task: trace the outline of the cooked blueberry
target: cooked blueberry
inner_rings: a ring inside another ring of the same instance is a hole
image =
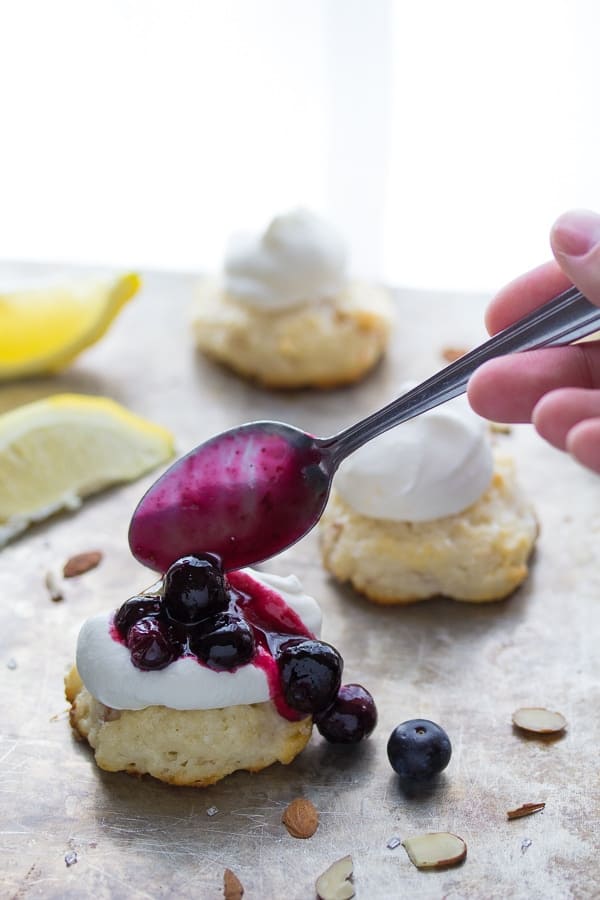
[[[255,641],[253,632],[249,625],[242,619],[229,613],[223,613],[214,617],[202,630],[198,629],[191,632],[189,643],[191,652],[213,669],[232,669],[249,662],[255,654]]]
[[[175,650],[177,656],[182,655],[187,649],[189,643],[190,629],[196,626],[188,626],[167,618],[165,621],[168,637]]]
[[[166,624],[156,617],[148,617],[135,622],[129,629],[127,640],[127,645],[131,653],[132,663],[138,668],[145,670],[153,670],[165,668],[176,656],[176,650],[169,640]]]
[[[227,608],[229,601],[226,591],[224,576],[219,558],[211,553],[203,556],[189,556],[181,558],[171,565],[164,578],[164,599],[168,614],[173,620],[186,624],[195,624]]]
[[[392,767],[402,779],[421,781],[430,779],[439,773],[448,765],[451,755],[451,743],[444,729],[432,721],[421,719],[414,719],[402,723],[395,728],[389,739],[387,747],[388,757]]]
[[[307,713],[317,713],[326,709],[334,700],[340,687],[343,661],[339,653],[330,645],[319,641],[307,639],[300,641],[288,641],[282,645],[277,659],[280,675],[283,695],[288,705],[296,710]]]
[[[126,601],[119,609],[115,615],[114,624],[124,639],[126,639],[129,630],[133,624],[143,618],[161,615],[162,603],[160,596],[134,596]]]
[[[358,684],[347,684],[341,686],[336,697],[331,705],[315,717],[316,726],[323,737],[330,742],[347,744],[356,743],[369,736],[377,724],[377,710],[372,696],[365,688]]]

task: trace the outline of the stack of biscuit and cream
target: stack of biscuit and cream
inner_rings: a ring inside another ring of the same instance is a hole
[[[463,601],[480,602],[501,599],[515,590],[527,578],[529,558],[538,532],[536,517],[517,481],[515,464],[510,454],[493,452],[486,423],[473,413],[463,397],[406,422],[370,442],[345,461],[336,476],[332,495],[320,524],[321,549],[325,566],[339,581],[351,583],[356,590],[379,604],[403,604],[441,595]]]
[[[392,320],[392,305],[389,295],[379,287],[350,279],[348,272],[348,254],[344,240],[333,227],[307,210],[299,209],[274,218],[263,234],[238,234],[233,236],[226,250],[222,278],[201,283],[197,293],[193,324],[197,345],[204,353],[243,376],[275,388],[329,387],[356,382],[375,366],[386,351]]]

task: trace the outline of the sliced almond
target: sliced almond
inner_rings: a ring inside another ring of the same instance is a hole
[[[74,577],[85,573],[96,567],[101,561],[103,554],[99,551],[88,551],[72,556],[65,564],[63,568],[63,577],[68,578]]]
[[[52,571],[48,571],[45,576],[45,584],[50,596],[51,601],[57,603],[63,601],[64,597],[62,587],[56,574]]]
[[[545,807],[545,802],[533,803],[523,803],[520,807],[507,811],[507,817],[509,820],[527,816],[544,809]]]
[[[465,841],[456,834],[445,832],[428,833],[406,839],[402,843],[412,863],[418,868],[440,868],[454,865],[464,860],[467,854],[467,847]]]
[[[229,869],[225,869],[224,874],[224,896],[225,900],[239,900],[243,897],[244,891],[242,884],[235,874]]]
[[[566,721],[564,717],[561,713],[542,708],[531,707],[533,708],[520,708],[513,713],[512,720],[515,726],[529,732],[544,734],[558,733],[566,727]]]
[[[306,798],[298,797],[291,802],[286,808],[282,816],[282,821],[291,836],[304,839],[312,837],[318,828],[319,821],[318,812],[312,802]]]
[[[316,882],[316,891],[320,900],[349,900],[355,896],[355,892],[354,887],[350,880],[353,873],[353,864],[351,855],[348,855],[337,860],[324,872],[319,877]]]

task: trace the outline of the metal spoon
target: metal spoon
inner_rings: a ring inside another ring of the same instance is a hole
[[[231,570],[260,562],[291,546],[315,526],[325,508],[333,477],[343,459],[379,434],[464,392],[469,378],[479,365],[494,357],[532,348],[570,343],[600,328],[600,309],[589,302],[576,288],[572,287],[435,374],[410,391],[369,416],[334,436],[320,439],[288,424],[266,421],[250,422],[215,436],[174,463],[145,494],[134,513],[129,532],[131,552],[142,563],[158,571],[166,571],[170,564],[184,555],[210,551],[221,556],[225,569]]]

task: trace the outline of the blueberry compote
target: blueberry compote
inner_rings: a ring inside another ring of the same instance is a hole
[[[341,686],[334,701],[326,710],[315,717],[315,723],[322,736],[331,743],[352,744],[357,743],[370,735],[377,723],[377,709],[372,695],[361,684],[346,684]]]
[[[291,640],[285,642],[280,648],[278,660],[283,692],[286,702],[293,708],[306,713],[319,713],[327,709],[335,699],[340,688],[343,663],[341,656],[331,645],[314,640]]]
[[[212,668],[223,669],[234,668],[249,662],[253,658],[256,648],[253,630],[240,616],[230,613],[221,613],[212,619],[210,630],[194,629],[190,634],[189,645],[191,653]]]
[[[339,693],[343,664],[342,658],[333,647],[316,639],[307,629],[300,618],[278,593],[243,571],[234,571],[225,576],[219,556],[207,553],[186,556],[173,563],[166,572],[161,589],[155,593],[133,597],[125,602],[115,615],[113,623],[113,636],[129,648],[133,665],[142,670],[163,669],[178,658],[187,657],[213,670],[227,672],[251,662],[264,671],[269,685],[271,697],[281,715],[289,719],[298,719],[306,715],[324,714],[334,703]]]
[[[138,668],[148,670],[161,669],[168,665],[177,655],[176,646],[169,638],[168,627],[157,617],[144,617],[133,623],[128,630],[127,639],[127,645],[131,652],[131,658],[134,665]]]
[[[169,567],[164,578],[164,601],[167,614],[173,621],[186,625],[195,625],[228,608],[229,600],[225,588],[225,582],[219,558],[210,553],[203,556],[187,556],[178,560]]]

